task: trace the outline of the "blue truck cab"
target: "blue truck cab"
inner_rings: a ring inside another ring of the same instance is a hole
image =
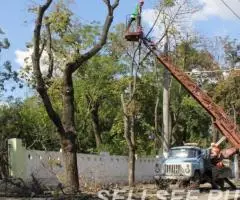
[[[204,162],[202,154],[203,154],[203,150],[201,148],[194,146],[178,146],[180,147],[175,147],[171,148],[167,157],[165,158],[159,159],[155,166],[155,179],[183,180],[189,180],[194,177],[196,178],[200,176],[204,173]]]
[[[188,145],[182,146],[174,147],[170,149],[168,155],[164,158],[159,158],[156,163],[154,171],[154,178],[158,186],[163,189],[172,184],[178,185],[178,188],[184,187],[184,188],[188,187],[192,189],[198,189],[201,183],[210,183],[213,188],[224,188],[224,181],[228,181],[227,183],[232,187],[234,187],[227,179],[232,176],[232,172],[231,167],[226,165],[221,169],[217,168],[211,164],[210,153],[210,149],[203,149],[195,145]]]

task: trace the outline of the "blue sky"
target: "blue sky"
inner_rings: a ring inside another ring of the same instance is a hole
[[[21,57],[16,63],[16,51],[22,52],[26,51],[25,44],[31,40],[34,23],[34,16],[26,10],[35,2],[44,2],[44,0],[9,0],[1,2],[0,13],[0,27],[3,29],[11,43],[11,48],[8,50],[1,53],[1,61],[7,59],[11,61],[15,69],[20,69]],[[204,6],[202,10],[196,15],[192,21],[194,31],[198,31],[202,35],[209,37],[230,35],[233,38],[240,39],[240,20],[235,16],[222,4],[220,0],[199,0]],[[76,0],[72,7],[74,11],[83,21],[88,22],[93,21],[91,20],[103,21],[105,12],[105,7],[101,0]],[[125,22],[126,16],[127,14],[131,13],[135,6],[137,0],[120,0],[120,6],[117,8],[114,23]],[[144,11],[149,14],[144,20],[150,24],[154,17],[150,15],[154,10],[157,0],[145,0]],[[240,9],[240,0],[227,0],[228,3],[238,14]],[[15,91],[14,95],[22,97],[26,95],[26,91]]]

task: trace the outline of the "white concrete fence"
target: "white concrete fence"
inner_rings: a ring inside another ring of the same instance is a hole
[[[59,180],[63,180],[63,176],[64,168],[61,153],[59,152],[42,151],[28,150],[22,145],[21,139],[11,139],[8,141],[9,153],[10,175],[14,177],[19,177],[26,181],[31,179],[32,174],[43,182],[52,185],[58,184]],[[100,155],[81,154],[77,154],[78,166],[79,174],[79,178],[82,182],[107,183],[126,183],[128,179],[128,157],[124,156],[111,156],[107,153],[100,153]],[[138,182],[149,181],[153,180],[154,168],[155,163],[156,159],[152,157],[142,157],[136,159],[136,181]]]

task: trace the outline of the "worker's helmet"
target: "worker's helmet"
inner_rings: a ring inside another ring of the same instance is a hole
[[[139,3],[144,4],[144,0],[139,0]]]

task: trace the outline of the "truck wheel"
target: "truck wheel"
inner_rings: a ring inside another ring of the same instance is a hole
[[[156,185],[158,189],[164,190],[167,189],[168,185],[166,182],[166,180],[160,179],[159,180],[155,180]]]
[[[179,183],[178,184],[180,189],[184,189],[188,187],[190,183],[190,181],[179,181]]]
[[[200,185],[200,172],[196,171],[195,170],[194,176],[191,178],[189,186],[190,189],[199,189]]]

